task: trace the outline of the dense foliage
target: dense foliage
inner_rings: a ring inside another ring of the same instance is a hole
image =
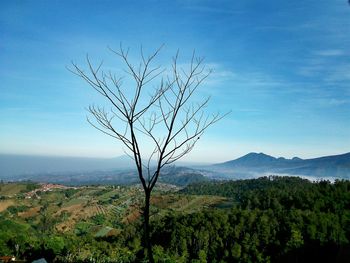
[[[335,181],[333,184],[328,181],[322,181],[313,183],[305,179],[301,179],[297,177],[285,177],[272,176],[255,179],[219,182],[213,183],[203,183],[190,185],[181,192],[188,194],[218,195],[227,197],[231,199],[233,203],[242,209],[257,209],[264,210],[271,209],[276,211],[293,209],[335,213],[341,214],[350,208],[350,181]]]
[[[287,177],[265,177],[260,179],[222,182],[205,182],[189,186],[176,195],[172,194],[170,199],[184,202],[199,195],[217,195],[226,197],[226,200],[211,207],[203,206],[196,210],[185,210],[186,202],[182,211],[168,210],[164,213],[154,209],[152,220],[152,236],[155,258],[159,262],[347,262],[350,257],[350,181],[337,181],[333,183],[325,181],[314,183],[299,178]],[[29,260],[45,257],[48,261],[65,262],[133,262],[140,261],[141,249],[141,224],[139,220],[128,223],[109,219],[107,214],[100,213],[75,224],[73,231],[60,232],[54,226],[70,218],[70,214],[66,212],[54,217],[50,217],[50,194],[43,195],[40,214],[33,218],[21,219],[15,215],[27,209],[23,206],[10,206],[0,214],[0,255],[14,255]],[[116,202],[122,197],[123,191],[118,195],[106,189],[94,191],[94,195],[101,197],[100,202],[105,203],[107,199]],[[61,194],[63,199],[71,196],[77,199],[80,191],[68,189]]]
[[[205,250],[207,259],[211,262],[222,260],[226,262],[347,262],[350,255],[350,181],[337,181],[333,183],[325,181],[314,183],[294,177],[266,177],[257,179],[227,182],[203,183],[187,187],[182,192],[192,194],[222,195],[230,198],[233,205],[229,212],[220,211],[207,211],[197,216],[204,217],[200,220],[192,219],[198,215],[176,217],[174,220],[181,221],[180,225],[192,226],[195,231],[202,228],[201,234],[208,237],[209,248]],[[179,223],[170,222],[168,228]]]

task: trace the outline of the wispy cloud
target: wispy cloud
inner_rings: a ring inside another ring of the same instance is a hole
[[[248,91],[252,94],[264,94],[272,92],[281,91],[279,88],[290,86],[288,82],[282,78],[260,71],[253,71],[247,72],[239,70],[234,70],[226,69],[218,64],[215,64],[214,70],[208,81],[207,80],[207,85],[211,86],[221,86],[232,87],[237,92],[242,92],[242,90]]]
[[[327,49],[312,51],[304,59],[300,59],[299,64],[300,65],[296,73],[304,77],[316,78],[323,83],[333,84],[348,81],[350,80],[350,67],[349,56],[345,50],[341,48],[331,48]]]
[[[214,7],[216,8],[206,6],[192,5],[186,7],[188,8],[188,9],[199,12],[213,13],[218,14],[225,14],[232,15],[241,14],[245,12],[246,11],[240,10],[229,10],[229,9]]]
[[[312,105],[316,105],[319,107],[325,108],[342,106],[346,105],[350,103],[350,99],[335,98],[329,97],[318,97],[314,98],[308,98],[307,101],[309,103]]]
[[[204,13],[211,13],[217,15],[233,15],[242,14],[247,12],[247,10],[239,7],[239,3],[234,4],[232,1],[221,1],[220,3],[208,1],[199,0],[189,0],[185,1],[181,1],[181,3],[186,9],[197,12]]]
[[[349,82],[350,78],[350,63],[341,63],[337,64],[336,62],[331,62],[327,62],[321,63],[317,65],[311,65],[301,66],[298,70],[298,74],[303,75],[301,76],[307,77],[318,78],[322,83],[333,84],[340,84],[345,82]]]
[[[343,50],[339,49],[327,49],[329,50],[324,50],[316,51],[315,54],[319,56],[331,57],[344,55],[346,53]]]
[[[350,99],[339,99],[333,98],[329,100],[328,99],[328,104],[332,106],[338,106],[346,104],[349,104],[350,103]]]
[[[291,25],[282,25],[278,24],[274,25],[260,25],[255,27],[255,29],[263,31],[291,31],[297,32],[303,30],[311,30],[316,29],[319,25],[318,23],[314,22],[305,22],[307,23],[302,23]]]

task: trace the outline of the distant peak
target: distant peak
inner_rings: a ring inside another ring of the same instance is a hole
[[[251,157],[264,158],[271,158],[275,159],[275,157],[268,155],[262,152],[258,153],[254,152],[250,152],[252,153],[249,153],[242,157],[241,158]]]
[[[254,164],[258,164],[268,163],[276,160],[276,158],[272,156],[268,155],[264,153],[259,153],[251,152],[246,155],[239,158],[233,161],[234,162],[245,163],[245,164],[249,163]]]

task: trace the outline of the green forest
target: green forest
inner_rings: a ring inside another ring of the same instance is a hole
[[[182,189],[166,188],[157,188],[152,200],[151,222],[154,257],[157,262],[349,262],[350,254],[350,181],[322,181],[314,183],[297,177],[279,177],[271,176],[248,180],[207,182],[192,184]],[[134,186],[129,187],[111,186],[88,186],[76,188],[63,188],[45,192],[40,190],[35,192],[35,197],[27,198],[29,192],[42,186],[30,182],[18,184],[4,182],[0,186],[0,256],[12,255],[29,262],[35,259],[44,258],[50,262],[142,262],[141,235],[142,224],[141,220],[142,194],[141,189]]]

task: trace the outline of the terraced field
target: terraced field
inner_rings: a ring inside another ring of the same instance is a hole
[[[126,187],[114,186],[85,186],[74,189],[56,186],[52,186],[52,189],[33,189],[33,184],[29,187],[27,184],[2,184],[0,192],[3,200],[0,201],[0,213],[20,221],[38,225],[39,228],[50,229],[59,232],[68,232],[75,233],[78,231],[89,231],[100,236],[120,233],[118,229],[121,225],[129,224],[140,218],[142,212],[143,196],[143,191],[137,186]],[[152,217],[157,216],[163,216],[174,211],[179,211],[187,213],[192,213],[205,208],[225,202],[225,198],[212,196],[201,196],[177,194],[173,187],[169,187],[169,190],[166,185],[155,191],[151,200],[152,206]],[[29,190],[34,191],[35,195],[28,196]],[[43,188],[48,186],[36,185]]]

